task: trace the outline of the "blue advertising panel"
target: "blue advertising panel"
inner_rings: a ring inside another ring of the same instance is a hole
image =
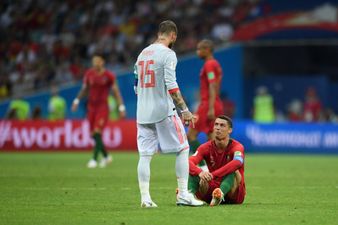
[[[319,153],[338,154],[338,124],[331,124],[325,123],[321,124],[297,123],[284,123],[262,124],[258,124],[250,121],[236,120],[233,125],[235,125],[232,137],[240,141],[245,147],[246,151],[251,152],[268,152],[291,153]]]

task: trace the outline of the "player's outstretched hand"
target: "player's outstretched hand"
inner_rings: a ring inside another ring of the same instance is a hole
[[[182,119],[185,125],[188,126],[190,124],[192,124],[193,129],[194,127],[194,125],[196,118],[189,110],[187,111],[182,112]]]

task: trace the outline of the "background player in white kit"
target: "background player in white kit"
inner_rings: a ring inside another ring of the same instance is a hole
[[[153,154],[159,150],[163,153],[176,153],[176,173],[178,186],[177,205],[198,206],[203,205],[203,202],[196,199],[194,195],[188,192],[187,186],[189,171],[189,165],[188,161],[189,147],[184,128],[175,108],[174,101],[176,105],[181,111],[182,115],[182,119],[187,125],[193,121],[193,116],[187,107],[181,95],[176,79],[176,68],[177,60],[175,52],[170,49],[176,40],[177,36],[177,28],[174,22],[170,21],[163,21],[159,26],[157,41],[145,48],[140,54],[135,65],[135,74],[136,76],[135,89],[137,96],[137,143],[140,156],[138,166],[138,178],[141,197],[141,207],[158,207],[152,200],[149,192],[150,170],[150,164]]]

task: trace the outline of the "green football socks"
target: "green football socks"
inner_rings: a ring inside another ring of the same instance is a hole
[[[195,153],[197,149],[200,145],[199,141],[196,139],[192,141],[189,141],[190,149],[190,151],[193,155]]]
[[[224,177],[221,183],[220,188],[224,194],[225,195],[230,191],[234,183],[234,181],[235,173],[232,173]]]
[[[225,195],[230,191],[233,186],[234,183],[235,173],[228,174],[230,175],[225,176],[220,185],[220,188],[224,194]],[[199,184],[200,180],[199,176],[191,176],[190,174],[188,182],[188,189],[191,193],[196,194],[196,193],[199,189]]]
[[[101,151],[103,155],[105,157],[107,157],[107,153],[104,146],[101,136],[101,134],[99,133],[94,133],[93,137],[95,141],[94,153],[93,158],[95,160],[97,160],[98,156],[98,155]]]
[[[188,184],[188,189],[191,193],[196,194],[196,193],[199,189],[199,183],[200,179],[199,176],[193,176],[189,175]]]

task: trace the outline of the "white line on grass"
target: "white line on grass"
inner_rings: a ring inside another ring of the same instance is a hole
[[[174,188],[166,187],[154,187],[156,186],[150,188],[153,190],[176,190]],[[130,187],[122,187],[121,190],[127,191],[132,190],[134,190]]]
[[[279,189],[283,189],[291,187],[291,188],[300,189],[323,189],[334,188],[338,188],[338,186],[332,187],[334,186],[295,186],[290,185],[286,186],[278,186],[280,187],[272,186],[248,186],[247,189],[249,188],[250,189],[275,189],[275,190]]]
[[[92,191],[103,190],[107,190],[107,188],[105,187],[84,187],[80,188],[68,187],[50,188],[51,187],[25,187],[27,188],[22,188],[23,190],[38,191],[44,191],[55,190],[59,190],[66,191],[64,190],[70,191],[83,190]]]

